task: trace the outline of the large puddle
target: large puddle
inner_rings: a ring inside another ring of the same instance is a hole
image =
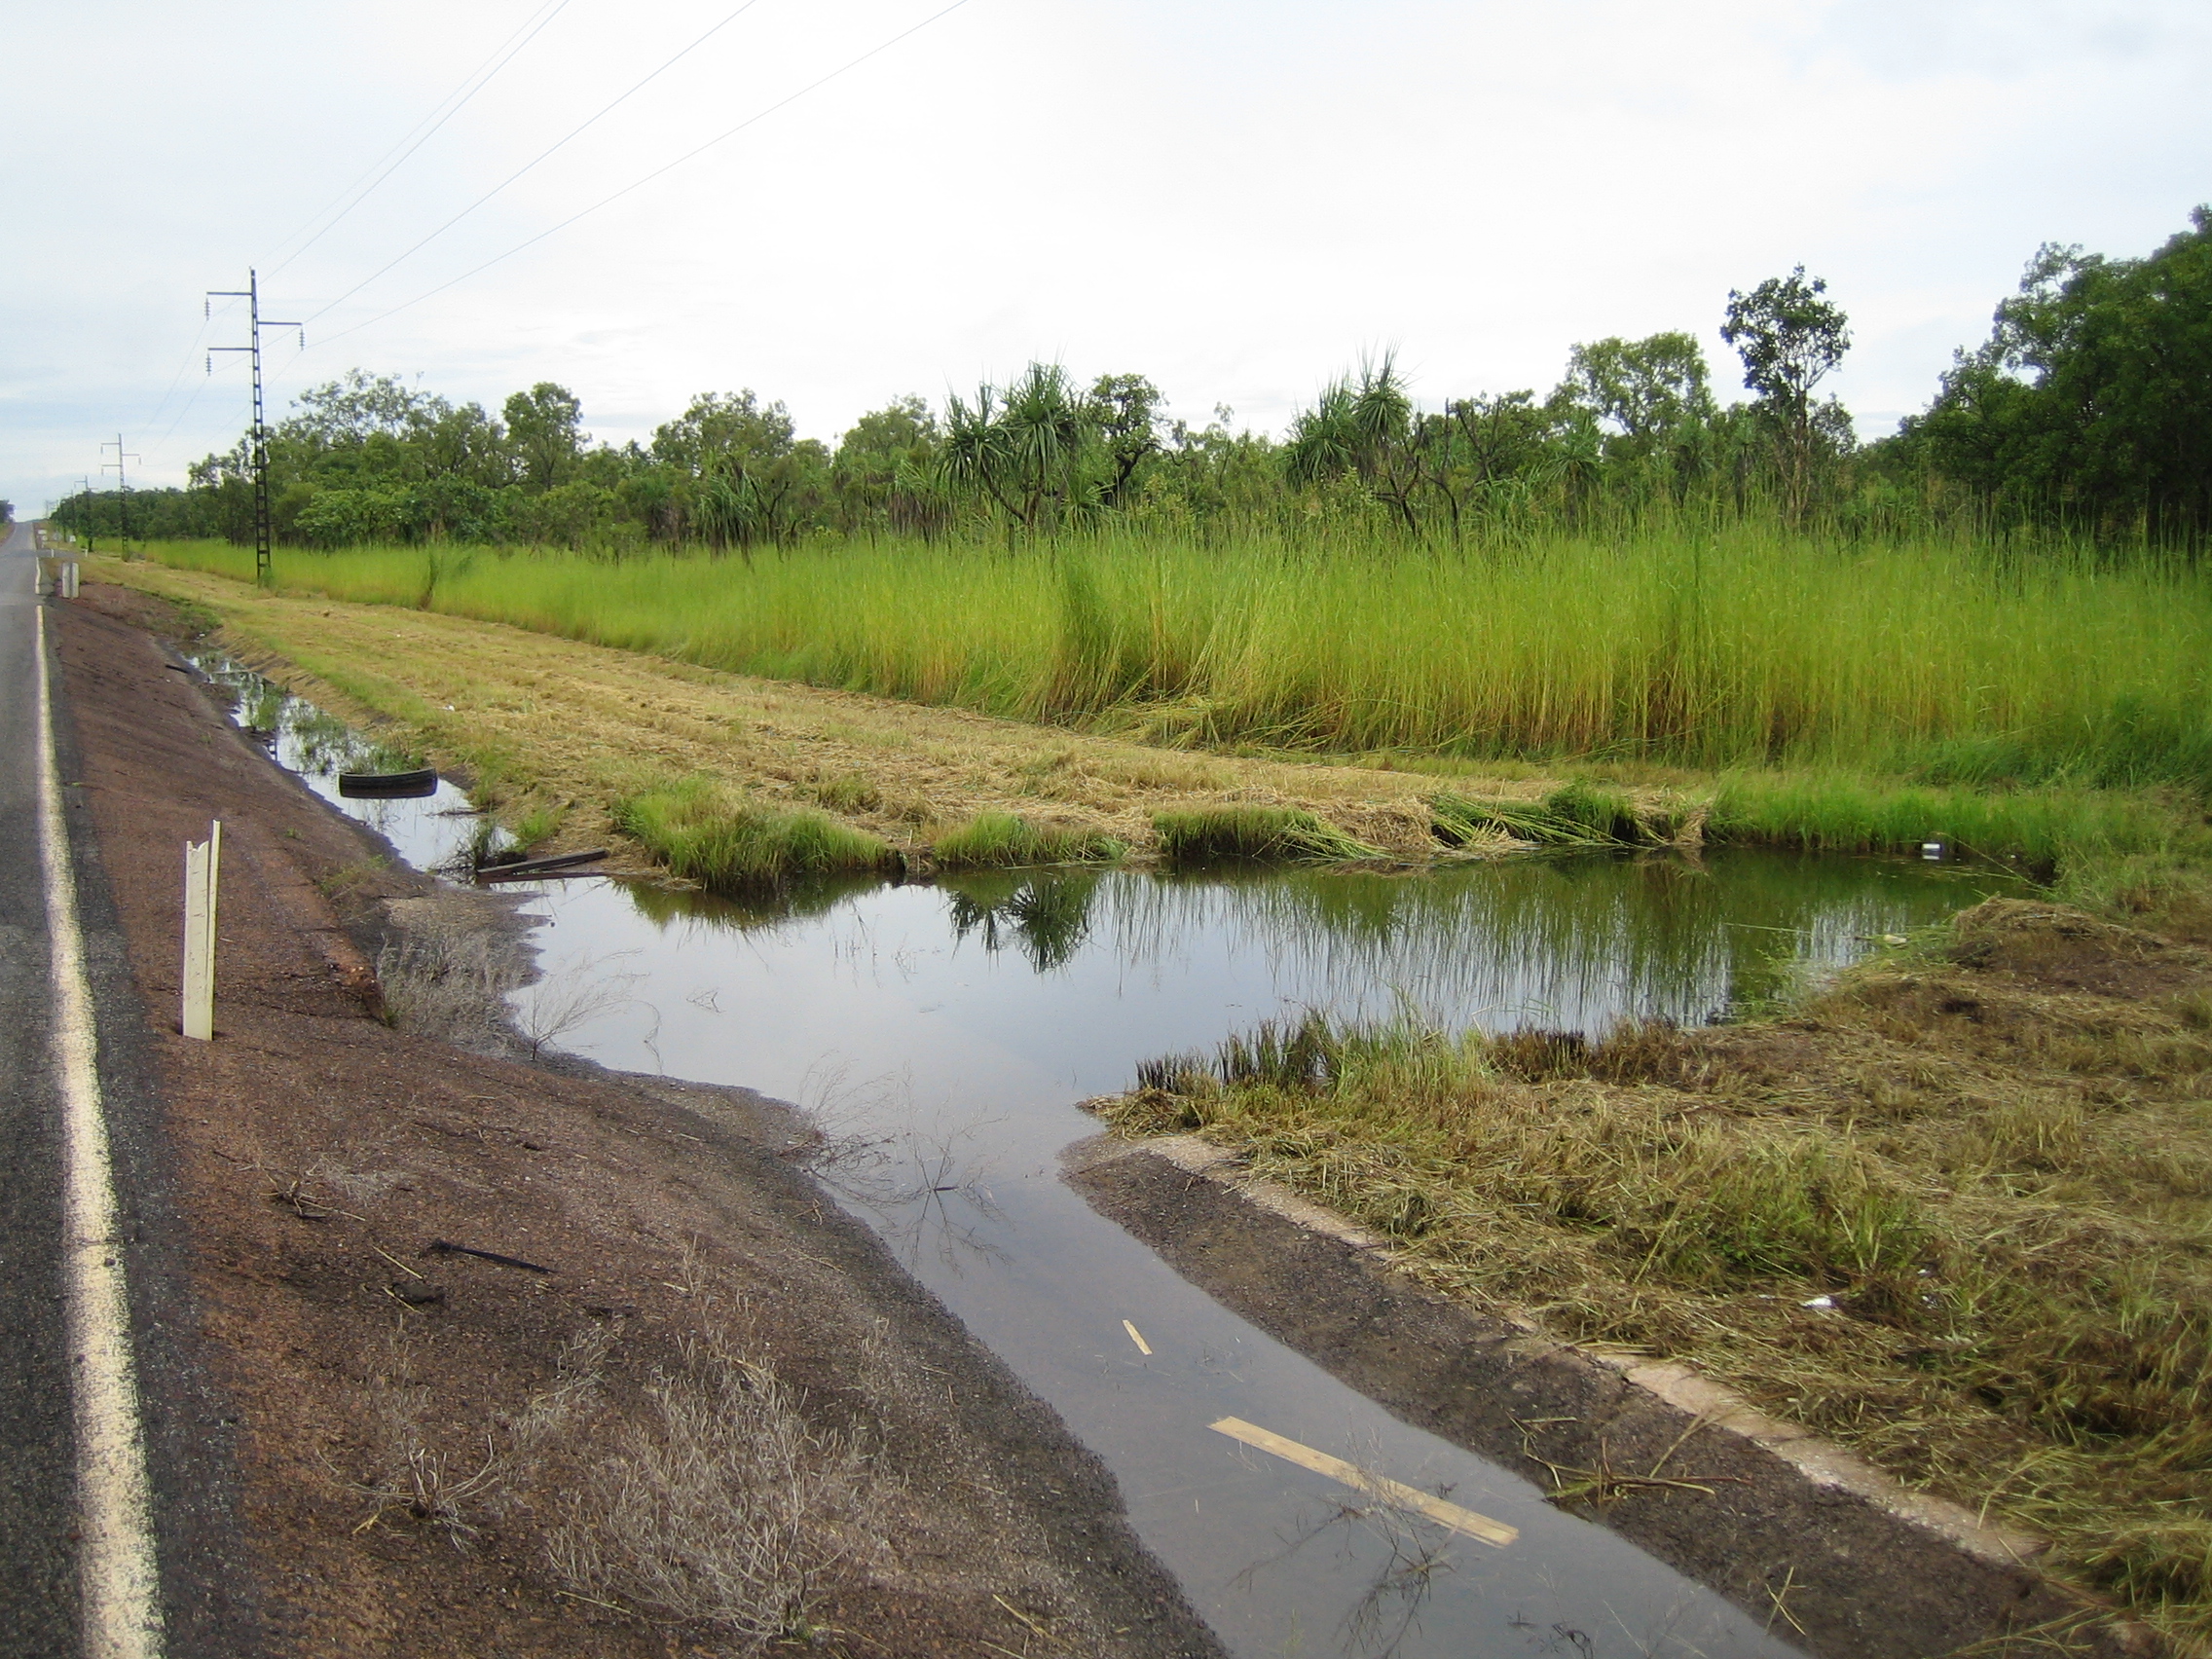
[[[836,885],[756,905],[597,879],[539,884],[532,901],[543,977],[515,999],[524,1028],[608,1066],[750,1087],[805,1106],[841,1148],[825,1165],[828,1183],[1115,1473],[1135,1529],[1237,1655],[1757,1655],[1794,1652],[1768,1628],[1599,1527],[1558,1511],[1521,1478],[1402,1422],[1192,1287],[1058,1179],[1059,1154],[1098,1127],[1074,1102],[1129,1085],[1138,1061],[1309,1007],[1341,1014],[1408,1013],[1455,1026],[1600,1028],[1625,1016],[1716,1019],[1974,901],[2004,878],[1924,865],[1735,850],[1685,858],[1510,860],[1412,874],[1307,872],[1181,877],[1130,871],[1038,871],[913,885]],[[420,867],[435,870],[465,850],[475,829],[456,792],[410,803],[339,801],[334,778],[353,740],[307,708],[215,663],[240,692],[240,720],[271,731],[276,756]],[[1209,1427],[1235,1416],[1521,1530],[1502,1550],[1431,1527]]]

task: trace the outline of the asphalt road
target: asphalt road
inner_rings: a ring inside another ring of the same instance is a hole
[[[36,558],[31,527],[15,525],[0,545],[0,1654],[9,1659],[75,1658],[81,1651],[73,1532],[74,1431],[61,1275],[60,1108],[51,1051],[50,940],[38,838]],[[237,1419],[213,1386],[196,1342],[185,1232],[173,1207],[151,1042],[89,822],[64,703],[57,702],[57,745],[89,980],[99,1031],[98,1068],[107,1116],[154,1511],[167,1654],[180,1659],[253,1654],[266,1648],[250,1569],[240,1549],[233,1439]]]
[[[0,550],[0,1041],[6,1054],[0,1076],[0,1651],[28,1655],[72,1652],[75,1641],[75,1585],[68,1537],[72,1486],[70,1399],[63,1348],[59,1233],[58,1106],[49,1053],[52,1003],[47,970],[49,945],[37,830],[35,590],[31,527],[17,524]]]

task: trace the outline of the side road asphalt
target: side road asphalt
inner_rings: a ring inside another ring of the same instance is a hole
[[[34,527],[12,525],[0,546],[0,1651],[13,1659],[121,1658],[127,1649],[86,1627],[74,1379],[83,1369],[68,1341],[63,1224],[64,1105],[55,1041],[53,927],[40,853],[38,607]],[[211,1384],[195,1347],[185,1237],[171,1198],[159,1099],[144,1022],[77,775],[75,742],[56,676],[51,678],[61,808],[67,832],[116,1201],[113,1255],[125,1276],[159,1583],[160,1626],[129,1651],[190,1658],[254,1654],[265,1646],[236,1517],[233,1416]]]

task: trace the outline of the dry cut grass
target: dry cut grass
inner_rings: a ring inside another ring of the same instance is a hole
[[[1344,1031],[1317,1020],[1243,1034],[1211,1052],[1162,1058],[1104,1112],[1126,1133],[1200,1131],[1272,1176],[1396,1238],[1402,1267],[1479,1307],[1526,1312],[1561,1336],[1688,1359],[1770,1410],[1844,1441],[1901,1478],[2054,1539],[2053,1566],[2189,1641],[2212,1637],[2212,957],[2186,942],[2047,904],[1997,899],[1965,913],[1932,942],[1862,970],[1788,1019],[1716,1031],[1631,1028],[1598,1038],[1531,1031],[1493,1040],[1412,1029]]]

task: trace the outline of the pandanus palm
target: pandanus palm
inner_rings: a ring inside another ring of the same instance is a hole
[[[939,475],[948,484],[985,494],[1025,530],[1035,530],[1049,512],[1064,508],[1079,493],[1080,462],[1096,424],[1096,412],[1058,365],[1032,363],[1003,393],[985,384],[972,403],[955,395],[948,398],[944,441],[938,458]]]

